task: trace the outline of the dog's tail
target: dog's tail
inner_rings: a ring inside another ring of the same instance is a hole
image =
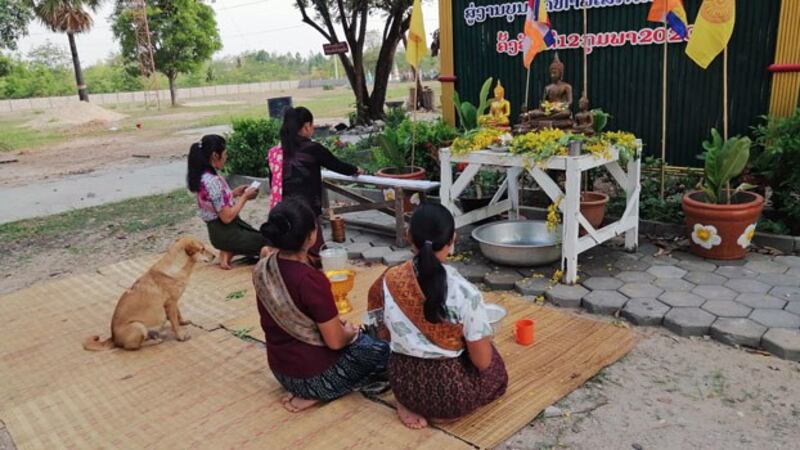
[[[95,335],[88,338],[84,341],[83,346],[84,349],[90,351],[98,351],[109,350],[114,347],[113,338],[114,337],[110,337],[104,341],[100,341],[100,336]]]

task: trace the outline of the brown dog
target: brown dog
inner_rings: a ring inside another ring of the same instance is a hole
[[[122,295],[117,304],[111,321],[111,337],[101,342],[99,336],[91,336],[82,344],[85,350],[98,351],[119,347],[128,350],[137,350],[142,347],[162,343],[159,331],[167,319],[170,323],[172,330],[179,341],[184,341],[190,338],[188,331],[179,326],[191,323],[182,319],[177,303],[185,289],[196,261],[210,262],[214,256],[200,241],[193,237],[185,237],[176,241],[162,258],[155,264]]]

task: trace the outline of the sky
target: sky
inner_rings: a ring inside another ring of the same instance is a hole
[[[217,0],[211,6],[215,9],[219,30],[223,44],[223,49],[215,54],[215,57],[234,55],[250,50],[265,50],[278,53],[297,52],[306,55],[310,52],[321,52],[324,39],[318,32],[302,22],[300,12],[295,8],[293,0]],[[118,43],[114,40],[109,19],[113,9],[114,1],[106,0],[105,4],[94,16],[94,27],[87,33],[77,36],[78,53],[84,66],[91,65],[108,57],[111,53],[118,52]],[[69,53],[68,43],[66,35],[53,33],[35,21],[29,28],[29,34],[18,42],[19,50],[24,56],[33,48],[42,44],[49,40]],[[423,14],[429,43],[433,32],[438,26],[438,0],[423,0]],[[374,16],[368,22],[369,29],[381,30],[382,17]]]

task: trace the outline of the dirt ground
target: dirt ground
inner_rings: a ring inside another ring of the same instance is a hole
[[[678,338],[663,329],[635,328],[645,336],[636,349],[564,399],[546,414],[542,415],[498,448],[505,449],[538,449],[561,448],[588,449],[740,449],[755,448],[764,449],[795,448],[800,429],[800,364],[728,347],[710,340]],[[125,232],[125,217],[87,225],[75,230],[66,229],[37,241],[34,236],[14,242],[0,242],[0,293],[5,293],[56,277],[95,270],[103,265],[163,250],[179,235],[192,234],[205,239],[207,235],[201,220],[195,217],[191,199],[180,197],[180,204],[170,209],[173,213],[163,225],[140,231]],[[255,226],[263,222],[267,198],[259,198],[245,208],[243,217]],[[123,214],[112,209],[96,216]]]
[[[193,121],[207,117],[209,112],[184,112],[168,115],[171,126],[165,129],[151,129],[145,125],[141,130],[135,127],[134,119],[126,119],[118,131],[110,131],[105,127],[88,133],[84,132],[65,141],[33,150],[24,150],[14,153],[18,161],[4,170],[0,170],[0,186],[5,187],[24,185],[45,179],[69,175],[88,173],[101,168],[112,166],[118,167],[143,161],[137,155],[146,155],[152,160],[164,160],[185,155],[196,137],[174,134],[177,130],[189,128]],[[70,133],[63,129],[61,133]]]
[[[18,150],[11,153],[18,161],[0,171],[0,188],[23,185],[55,177],[86,173],[110,166],[118,167],[143,161],[135,155],[147,155],[150,160],[165,160],[184,157],[197,137],[178,133],[184,130],[227,123],[229,117],[240,115],[254,116],[266,113],[266,98],[280,95],[292,96],[295,105],[308,104],[316,113],[315,123],[320,124],[335,124],[343,121],[352,101],[346,99],[350,92],[342,88],[335,91],[325,91],[321,89],[299,89],[268,93],[244,94],[225,97],[196,99],[184,99],[178,108],[165,106],[158,110],[146,111],[139,106],[108,107],[110,114],[122,113],[128,116],[118,122],[108,123],[91,122],[84,125],[64,128],[56,132],[69,139],[60,139],[55,143],[35,148]],[[0,123],[11,118],[23,124],[40,121],[48,116],[47,110],[12,114],[0,114]],[[403,90],[403,86],[393,86],[390,93],[395,101]]]

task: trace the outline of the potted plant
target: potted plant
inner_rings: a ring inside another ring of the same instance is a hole
[[[764,199],[760,194],[745,191],[754,186],[743,184],[735,189],[731,189],[731,181],[742,173],[749,159],[751,142],[747,137],[734,137],[724,141],[715,128],[712,132],[712,140],[702,143],[705,151],[701,157],[704,161],[704,177],[701,190],[688,193],[683,197],[682,208],[686,218],[685,222],[691,245],[691,251],[701,257],[724,260],[739,259],[743,258],[755,233],[756,225],[764,205]]]
[[[602,224],[606,212],[606,208],[609,201],[609,197],[605,192],[587,190],[592,186],[587,173],[586,190],[581,192],[580,203],[580,211],[591,225],[596,229]],[[593,131],[598,135],[603,132],[611,115],[598,108],[591,110]],[[580,231],[581,237],[587,233],[582,227]]]
[[[378,136],[379,149],[376,153],[376,159],[382,163],[383,167],[376,172],[376,176],[390,178],[416,180],[421,180],[425,179],[426,172],[423,168],[415,166],[409,166],[406,157],[406,144],[402,138],[401,134],[397,129],[387,128]]]

